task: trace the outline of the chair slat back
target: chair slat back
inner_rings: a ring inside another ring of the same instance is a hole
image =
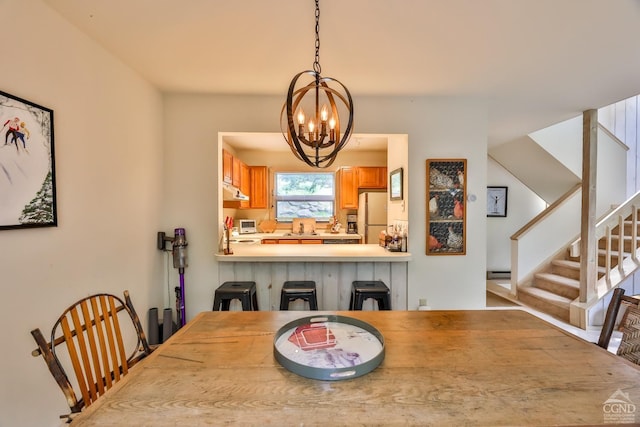
[[[68,309],[60,319],[59,325],[65,338],[66,347],[69,353],[75,376],[86,406],[93,402],[128,372],[128,363],[117,313],[125,308],[123,302],[111,295],[100,294],[92,296],[80,301]],[[56,348],[52,351],[56,354]]]
[[[640,308],[637,306],[632,306],[627,309],[621,328],[623,334],[620,345],[617,350],[617,354],[636,364],[640,364]]]
[[[109,294],[97,294],[82,299],[66,309],[54,325],[51,334],[51,341],[47,343],[38,328],[31,332],[38,345],[38,349],[32,352],[33,356],[42,355],[50,370],[66,397],[72,412],[80,412],[82,408],[94,402],[129,372],[130,367],[151,352],[138,317],[134,309],[127,291],[124,292],[125,300]],[[74,377],[71,381],[62,366],[72,367]],[[76,395],[81,395],[82,399],[77,401]]]
[[[620,310],[623,304],[627,305],[636,306],[640,303],[640,299],[630,296],[624,295],[625,289],[617,287],[612,293],[612,296],[606,312],[603,325],[597,345],[607,350],[608,347],[619,316]]]

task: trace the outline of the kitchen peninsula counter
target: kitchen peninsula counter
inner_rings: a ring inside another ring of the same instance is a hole
[[[255,281],[257,288],[258,305],[260,310],[279,310],[281,289],[285,281],[296,280],[310,280],[316,283],[319,310],[349,310],[352,282],[358,280],[381,280],[391,289],[391,310],[407,310],[408,264],[411,259],[411,254],[407,252],[390,252],[376,244],[302,244],[288,245],[232,244],[233,255],[215,254],[218,267],[218,283],[212,287],[212,302],[215,288],[228,281]],[[296,300],[289,305],[292,310],[309,309],[302,300]],[[378,307],[372,300],[366,300],[363,309],[374,309]],[[234,300],[230,309],[240,310],[239,302]]]
[[[216,259],[220,262],[408,262],[411,258],[411,254],[407,252],[391,252],[376,244],[360,244],[356,245],[350,244],[335,244],[331,245],[232,245],[233,255],[216,254]]]

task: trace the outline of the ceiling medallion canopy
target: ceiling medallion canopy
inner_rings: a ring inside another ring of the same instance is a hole
[[[281,129],[286,140],[295,156],[312,167],[321,168],[329,167],[335,160],[338,153],[347,143],[352,133],[353,125],[353,103],[351,95],[346,87],[336,79],[329,77],[322,77],[319,56],[320,41],[319,36],[319,0],[315,0],[315,58],[312,70],[303,71],[295,75],[289,86],[286,102],[281,111]]]

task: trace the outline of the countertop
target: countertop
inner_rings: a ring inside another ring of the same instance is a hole
[[[232,245],[233,255],[226,255],[219,253],[215,254],[216,260],[222,262],[406,262],[411,260],[411,254],[407,252],[391,252],[376,244],[339,244],[291,245],[256,245]],[[347,236],[355,236],[351,234]]]

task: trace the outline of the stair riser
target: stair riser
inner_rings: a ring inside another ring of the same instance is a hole
[[[631,252],[632,250],[632,243],[630,239],[625,239],[624,242],[624,249],[622,249],[626,252]],[[617,251],[619,247],[619,240],[616,236],[616,239],[612,238],[611,245],[612,251]],[[606,249],[606,239],[601,239],[598,243],[598,248],[601,249]]]
[[[605,267],[606,265],[606,256],[604,255],[599,255],[598,258],[598,266]],[[612,252],[611,257],[611,267],[618,265],[618,257],[616,253]]]
[[[624,232],[627,236],[631,235],[633,228],[631,221],[625,221],[624,226]],[[612,234],[618,234],[618,227],[614,227],[612,230]],[[640,236],[640,222],[637,228],[638,228],[638,233]]]
[[[553,293],[567,298],[574,299],[579,296],[579,289],[560,283],[550,281],[540,277],[536,277],[534,280],[533,286]]]
[[[531,295],[523,292],[518,292],[518,300],[527,305],[554,316],[565,322],[570,323],[570,316],[569,309],[564,309],[561,307],[556,306],[548,302],[549,301],[542,300]]]
[[[580,270],[578,269],[571,268],[560,266],[554,266],[556,265],[552,266],[552,273],[573,279],[578,280],[580,279]]]

